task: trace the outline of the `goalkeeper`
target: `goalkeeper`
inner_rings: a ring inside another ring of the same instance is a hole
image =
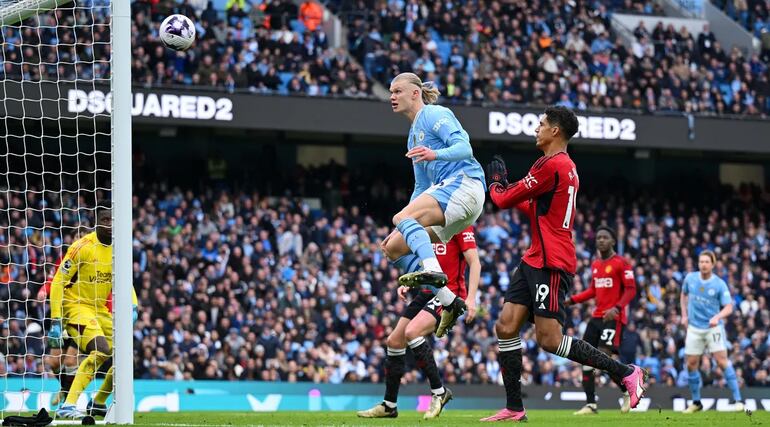
[[[80,364],[64,404],[56,412],[57,417],[69,419],[82,419],[85,415],[76,408],[76,403],[80,395],[93,379],[98,369],[111,357],[113,324],[111,311],[104,306],[112,292],[113,279],[112,266],[112,218],[110,209],[97,209],[97,221],[96,231],[88,234],[76,241],[68,250],[51,284],[51,324],[48,340],[61,338],[63,328],[86,357]],[[102,415],[106,414],[106,400],[112,390],[113,382],[113,368],[110,368],[99,390],[89,405],[89,412]],[[133,293],[134,319],[136,318],[137,298]]]

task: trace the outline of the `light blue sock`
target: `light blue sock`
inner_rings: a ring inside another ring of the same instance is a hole
[[[405,273],[419,271],[421,268],[419,257],[413,254],[409,254],[401,257],[392,262],[399,268]],[[435,294],[440,290],[432,285],[423,285],[422,287],[426,289],[430,290]]]
[[[421,267],[420,264],[420,258],[416,255],[411,253],[400,257],[393,262],[398,268],[405,273],[409,273],[419,271]]]
[[[734,400],[738,401],[742,400],[737,377],[735,370],[731,361],[728,360],[728,364],[725,370],[725,378],[728,386],[732,393]]]
[[[436,258],[432,245],[430,237],[425,229],[414,219],[408,218],[401,221],[396,227],[402,235],[411,251],[419,257],[420,261],[424,262],[427,260]]]
[[[693,401],[701,401],[701,394],[702,380],[701,375],[699,369],[694,371],[688,371],[688,383],[691,393]]]

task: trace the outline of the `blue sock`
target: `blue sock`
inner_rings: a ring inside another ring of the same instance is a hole
[[[402,235],[411,251],[419,257],[420,261],[424,262],[429,259],[435,259],[436,257],[434,253],[430,237],[427,232],[415,219],[408,218],[401,221],[396,227]]]
[[[418,256],[411,253],[400,257],[393,262],[398,268],[405,273],[415,272],[420,270],[420,260]]]
[[[728,386],[732,393],[734,400],[738,401],[742,400],[737,377],[735,370],[731,361],[728,360],[728,364],[725,370],[725,377]]]
[[[408,254],[396,259],[393,263],[405,273],[408,273],[418,271],[421,269],[420,261],[419,257],[413,254]],[[435,294],[440,290],[432,285],[422,285],[423,288],[431,290]]]
[[[688,371],[688,383],[691,393],[693,401],[701,401],[701,395],[702,379],[699,369],[694,371]]]

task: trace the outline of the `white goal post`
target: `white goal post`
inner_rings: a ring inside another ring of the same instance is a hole
[[[113,71],[111,80],[113,109],[112,115],[113,205],[113,237],[114,241],[113,262],[114,284],[113,288],[114,306],[115,348],[114,352],[115,374],[114,380],[115,388],[115,423],[120,424],[133,424],[134,395],[133,390],[133,371],[132,280],[132,176],[131,161],[132,157],[131,94],[131,15],[129,0],[112,0],[112,52],[116,52],[111,57]]]

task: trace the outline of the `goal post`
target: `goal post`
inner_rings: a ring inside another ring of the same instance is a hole
[[[45,295],[46,283],[52,279],[55,265],[76,240],[95,231],[98,208],[112,206],[112,279],[99,269],[89,282],[102,287],[104,297],[90,298],[95,313],[106,313],[111,303],[113,384],[106,419],[97,423],[133,424],[134,395],[133,388],[132,253],[131,98],[131,27],[130,0],[0,0],[0,201],[0,390],[0,416],[25,415],[44,407],[53,413],[63,403],[58,403],[59,373],[72,373],[47,338],[52,323],[51,306]],[[102,384],[108,364],[104,365],[77,400],[76,407],[83,412]],[[111,93],[107,98],[88,99],[89,104],[101,102],[102,108],[73,109],[70,104],[72,92]],[[90,358],[84,350],[78,350],[72,370]],[[65,327],[72,315],[63,310],[64,337],[74,329]],[[86,294],[72,295],[72,289],[64,297],[65,304]],[[55,417],[54,424],[80,423]],[[112,284],[111,299],[105,301]]]
[[[112,109],[113,211],[113,238],[114,242],[113,261],[114,284],[113,288],[114,306],[115,349],[113,353],[115,368],[114,384],[115,388],[114,404],[115,420],[116,424],[133,424],[133,412],[134,404],[133,381],[132,272],[132,189],[131,162],[132,156],[131,95],[131,25],[130,4],[128,0],[111,1],[112,11],[112,52],[118,53],[111,56],[112,68],[111,88],[113,105]]]

